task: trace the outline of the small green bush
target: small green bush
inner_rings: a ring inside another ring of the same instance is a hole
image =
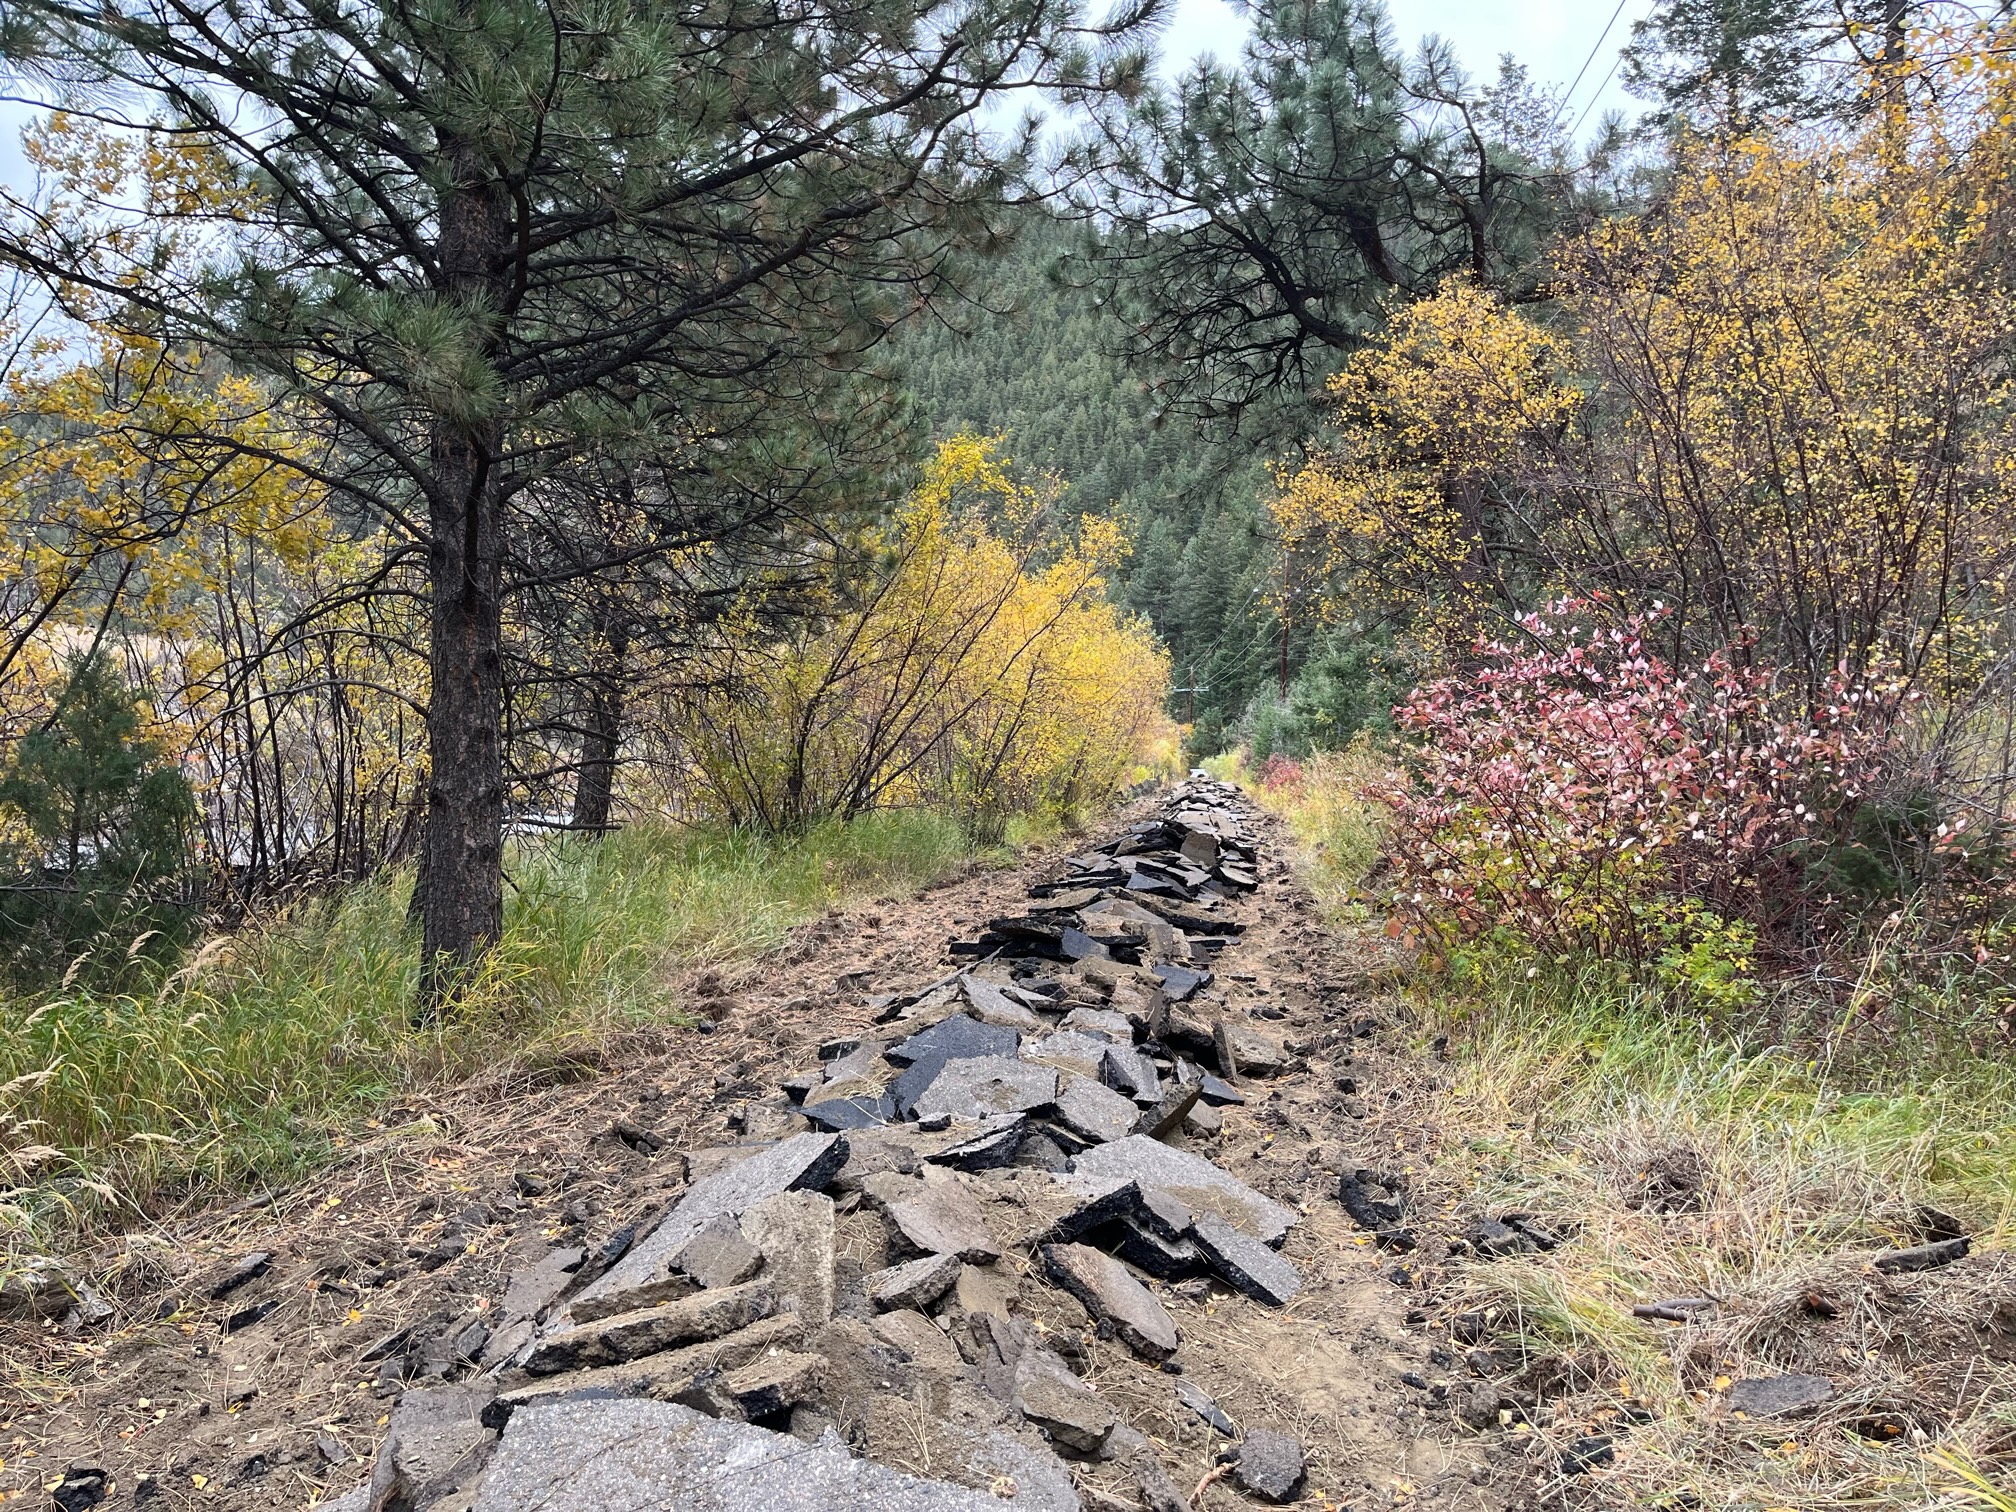
[[[151,943],[155,955],[171,954],[193,922],[197,901],[190,846],[195,807],[188,783],[145,733],[134,695],[101,652],[73,661],[50,721],[20,739],[0,776],[0,834],[12,833],[0,853],[0,960],[18,988],[61,979],[80,955],[91,979],[105,981],[124,969],[136,943]]]

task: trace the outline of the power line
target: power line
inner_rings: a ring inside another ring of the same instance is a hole
[[[1559,120],[1601,48],[1622,14],[1628,0],[1618,0],[1618,4],[1562,98],[1549,126],[1557,124]],[[1598,96],[1602,92],[1599,85]],[[1608,83],[1607,76],[1604,83]]]
[[[1610,70],[1598,86],[1570,129],[1568,135],[1571,139],[1575,138],[1583,122],[1601,99],[1603,92],[1617,72],[1622,60],[1621,50],[1613,60]]]

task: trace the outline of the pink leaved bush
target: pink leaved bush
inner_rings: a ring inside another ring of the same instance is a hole
[[[1265,791],[1274,792],[1284,788],[1293,788],[1301,783],[1304,775],[1301,763],[1279,752],[1268,756],[1261,765],[1256,775],[1256,780]]]
[[[1788,932],[1802,929],[1801,858],[1829,841],[1884,770],[1896,697],[1837,677],[1809,718],[1807,700],[1780,690],[1769,671],[1746,666],[1727,650],[1684,672],[1646,649],[1646,617],[1604,623],[1588,600],[1565,600],[1523,620],[1523,643],[1481,643],[1468,670],[1416,689],[1395,712],[1408,742],[1409,772],[1396,773],[1387,797],[1398,815],[1390,856],[1397,872],[1396,911],[1423,931],[1469,937],[1507,928],[1550,956],[1586,951],[1643,963],[1674,943],[1674,919],[1701,911],[1754,925],[1761,943],[1789,946]]]

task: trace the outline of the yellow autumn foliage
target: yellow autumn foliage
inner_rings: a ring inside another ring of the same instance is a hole
[[[1174,731],[1162,709],[1170,665],[1148,630],[1105,600],[1103,575],[1120,556],[1124,545],[1113,522],[1087,518],[1070,539],[1054,540],[1046,529],[1057,489],[1016,479],[997,439],[964,434],[942,443],[919,485],[867,544],[873,571],[854,593],[793,635],[764,635],[747,624],[729,635],[708,693],[663,701],[664,717],[680,731],[699,807],[732,821],[782,829],[882,808],[928,805],[952,809],[981,834],[997,834],[1009,816],[1041,810],[1064,812],[1105,797],[1145,769],[1174,759]]]
[[[141,638],[152,658],[169,641],[203,633],[208,603],[238,556],[254,546],[281,572],[301,571],[333,541],[323,493],[302,465],[308,446],[287,413],[246,376],[215,370],[202,352],[161,342],[144,321],[100,293],[71,286],[58,318],[11,310],[5,344],[16,358],[0,382],[0,558],[7,566],[0,592],[0,743],[41,716],[65,654],[111,635]],[[40,222],[49,236],[83,238],[93,265],[116,279],[170,259],[194,265],[202,248],[165,230],[196,205],[227,221],[243,197],[214,153],[196,138],[123,136],[57,111],[23,133],[24,154],[67,206],[92,206],[134,194],[153,215],[115,227],[79,213]]]
[[[1478,630],[1557,595],[1599,596],[1621,615],[1663,605],[1674,650],[1749,642],[1819,688],[1836,665],[1894,671],[1930,692],[1970,688],[2001,650],[2016,543],[2016,434],[2008,373],[2016,330],[2010,275],[2012,73],[2007,39],[1985,36],[1941,54],[1941,103],[1878,113],[1858,135],[1684,141],[1656,206],[1605,221],[1558,249],[1550,304],[1516,309],[1466,282],[1392,315],[1387,331],[1334,379],[1337,431],[1328,450],[1282,475],[1274,510],[1293,570],[1331,586],[1331,610],[1381,611],[1411,627],[1423,661],[1459,656]]]

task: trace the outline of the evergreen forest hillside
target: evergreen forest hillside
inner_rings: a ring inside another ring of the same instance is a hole
[[[982,292],[903,332],[895,349],[901,375],[934,435],[967,429],[1006,435],[1006,449],[1024,467],[1052,472],[1066,482],[1065,510],[1109,515],[1125,524],[1132,550],[1114,575],[1119,602],[1151,622],[1168,647],[1178,688],[1171,707],[1182,718],[1195,717],[1197,747],[1214,750],[1278,669],[1279,629],[1268,590],[1274,555],[1267,507],[1268,457],[1251,446],[1214,440],[1180,417],[1163,417],[1145,379],[1116,354],[1119,315],[1091,282],[1082,228],[1033,213],[1005,254],[990,266]]]

